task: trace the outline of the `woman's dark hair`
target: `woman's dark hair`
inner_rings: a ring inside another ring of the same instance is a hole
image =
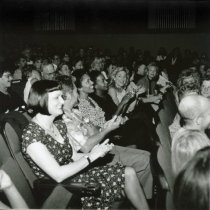
[[[27,66],[23,67],[23,72],[22,70],[23,75],[23,79],[25,79],[25,80],[29,78],[31,73],[32,73],[33,70],[37,70],[36,69],[34,65],[25,65]]]
[[[75,66],[77,62],[82,61],[83,62],[82,58],[81,58],[78,56],[74,58],[72,62],[72,66]]]
[[[81,83],[83,79],[83,76],[87,74],[88,75],[89,75],[86,70],[75,70],[77,71],[73,72],[72,76],[74,76],[76,78],[75,85],[77,88],[81,88]]]
[[[137,61],[135,64],[134,69],[135,75],[137,73],[138,69],[141,65],[145,65],[145,69],[147,65],[143,62],[141,61]]]
[[[93,81],[94,83],[95,84],[98,77],[99,75],[100,77],[101,73],[100,71],[93,71],[89,73],[89,75],[91,79],[92,83]]]
[[[55,79],[61,86],[64,85],[70,87],[72,90],[74,86],[74,85],[71,77],[66,75],[60,75],[55,78]]]
[[[48,110],[48,93],[58,90],[61,90],[61,87],[58,82],[54,81],[46,80],[42,80],[40,81],[36,81],[32,86],[29,94],[28,105],[29,107],[33,109],[35,113],[40,113],[46,115],[50,115],[49,111]]]
[[[210,205],[209,204],[210,179],[210,147],[205,147],[197,152],[193,158],[187,163],[185,167],[180,173],[176,179],[174,187],[174,202],[177,209],[186,210],[209,210]]]
[[[70,64],[71,63],[67,62],[64,61],[60,63],[57,68],[57,72],[59,72],[62,68],[63,65],[67,65],[69,68],[70,70]]]
[[[3,74],[7,72],[10,72],[12,74],[14,72],[15,66],[9,62],[8,63],[6,62],[0,62],[0,76],[1,78]]]

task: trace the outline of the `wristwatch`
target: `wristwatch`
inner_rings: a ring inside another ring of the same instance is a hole
[[[89,164],[91,163],[91,161],[88,155],[85,155],[82,157],[86,158]]]

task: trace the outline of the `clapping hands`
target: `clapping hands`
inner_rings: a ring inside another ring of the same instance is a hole
[[[122,123],[123,120],[121,116],[117,116],[115,115],[111,120],[107,121],[104,125],[104,129],[111,131],[116,129],[119,128],[119,127]]]
[[[111,143],[110,145],[109,143],[109,139],[106,139],[103,143],[99,144],[98,144],[95,146],[93,148],[89,154],[89,157],[91,161],[95,161],[97,159],[101,157],[103,157],[110,151],[111,151],[114,146],[115,145]]]

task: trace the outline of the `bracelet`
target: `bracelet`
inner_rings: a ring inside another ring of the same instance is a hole
[[[88,155],[84,155],[83,158],[84,156],[87,160],[89,165],[91,162],[91,161]]]

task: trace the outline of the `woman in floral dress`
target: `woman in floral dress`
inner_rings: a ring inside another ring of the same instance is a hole
[[[62,92],[57,82],[53,81],[48,81],[42,80],[34,83],[31,90],[28,103],[37,113],[30,123],[24,130],[23,135],[22,150],[25,157],[31,166],[34,173],[40,178],[51,178],[59,183],[71,177],[71,181],[80,182],[86,182],[97,181],[101,187],[101,195],[98,197],[91,196],[81,198],[83,208],[107,209],[112,207],[113,202],[121,198],[124,192],[133,205],[137,209],[148,209],[148,207],[142,190],[138,182],[134,169],[130,167],[126,167],[122,165],[118,164],[112,166],[108,165],[100,167],[91,167],[91,163],[103,156],[112,149],[113,144],[109,144],[107,140],[102,143],[97,145],[87,154],[76,153],[70,144],[68,139],[66,125],[61,121],[54,122],[56,117],[63,114],[63,106],[64,102],[62,96]]]

